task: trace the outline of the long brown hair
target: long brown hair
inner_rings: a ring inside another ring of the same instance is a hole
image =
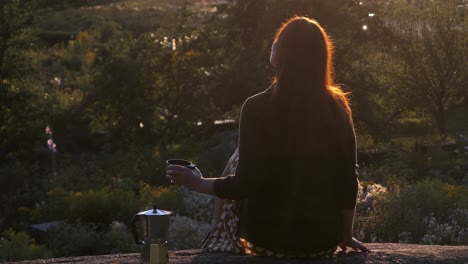
[[[275,105],[276,114],[282,127],[285,147],[289,150],[296,151],[301,149],[306,150],[313,143],[315,148],[326,148],[334,143],[341,143],[345,134],[342,129],[349,126],[350,122],[352,126],[351,111],[346,93],[341,90],[334,82],[332,61],[334,48],[330,38],[322,26],[316,21],[309,18],[296,16],[290,19],[279,28],[274,39],[276,43],[276,73],[274,81],[273,98]],[[333,141],[322,139],[334,137]]]

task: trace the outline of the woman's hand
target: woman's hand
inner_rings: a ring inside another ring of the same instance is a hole
[[[371,252],[364,244],[353,237],[350,239],[348,239],[339,244],[339,247],[344,251],[346,251],[346,248],[349,247],[355,250],[356,251],[367,252]]]
[[[189,169],[182,166],[176,165],[170,165],[167,167],[166,176],[171,180],[171,184],[172,183],[184,186],[192,190],[198,191],[199,186],[203,181],[202,175],[198,168],[193,169]]]

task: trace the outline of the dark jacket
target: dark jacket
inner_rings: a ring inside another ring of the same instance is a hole
[[[340,213],[341,209],[351,209],[355,207],[358,183],[356,169],[356,146],[354,130],[351,124],[343,130],[347,139],[343,147],[328,153],[318,153],[312,149],[308,153],[297,155],[286,155],[277,149],[275,141],[281,140],[273,115],[272,88],[247,99],[242,108],[240,123],[239,148],[239,163],[235,174],[214,181],[214,192],[219,197],[242,201],[243,206],[240,221],[240,236],[258,246],[274,250],[283,249],[300,253],[318,251],[335,247],[342,241],[342,228]]]

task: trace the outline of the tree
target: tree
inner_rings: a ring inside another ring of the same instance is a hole
[[[41,113],[40,109],[41,103],[36,101],[35,92],[32,85],[37,74],[36,64],[32,60],[35,41],[35,35],[30,26],[32,22],[34,4],[33,1],[22,1],[8,0],[0,2],[0,121],[0,152],[3,158],[9,154],[30,156],[27,150],[31,150],[37,135],[36,131],[41,131],[44,129],[37,130],[38,120],[40,120]]]
[[[90,118],[92,127],[95,131],[103,132],[112,136],[112,142],[117,147],[134,144],[139,145],[159,145],[163,146],[177,140],[186,139],[193,133],[197,122],[202,121],[212,121],[216,112],[209,96],[210,85],[208,68],[204,58],[209,54],[204,54],[196,44],[196,40],[189,38],[170,39],[166,37],[157,38],[154,34],[141,35],[138,39],[129,39],[115,45],[110,52],[110,56],[100,71],[96,74],[93,91],[87,94],[84,106],[86,110],[86,115]]]
[[[452,0],[417,1],[401,1],[391,1],[384,6],[382,19],[388,30],[392,35],[393,40],[388,43],[386,55],[387,62],[396,66],[388,73],[399,90],[400,102],[406,102],[410,99],[413,108],[425,111],[431,115],[435,121],[440,138],[444,140],[447,135],[447,112],[450,107],[462,102],[466,94],[467,52],[468,35],[466,29],[468,18],[464,1]]]
[[[4,80],[14,78],[20,78],[33,73],[28,58],[29,53],[27,52],[34,49],[35,35],[31,27],[33,16],[33,12],[36,2],[31,1],[5,0],[0,3],[0,80]]]
[[[0,2],[0,121],[0,152],[4,158],[8,152],[22,153],[30,156],[34,144],[41,135],[46,125],[53,117],[52,104],[49,99],[51,94],[49,89],[51,77],[44,73],[44,50],[40,43],[34,23],[41,17],[45,16],[49,13],[72,6],[83,5],[88,1],[31,0],[6,0]]]
[[[66,8],[72,6],[78,6],[86,4],[87,0],[79,1],[75,1],[69,0],[65,1],[57,0],[2,0],[0,3],[0,80],[12,78],[23,78],[27,75],[35,74],[35,72],[31,64],[32,60],[27,56],[30,56],[30,51],[37,49],[37,33],[33,28],[33,24],[37,18],[51,12]]]

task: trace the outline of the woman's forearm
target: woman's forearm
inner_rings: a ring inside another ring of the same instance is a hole
[[[343,238],[344,241],[348,241],[352,240],[353,234],[353,222],[355,210],[353,209],[347,209],[341,211],[342,218]]]
[[[201,182],[194,188],[194,191],[211,195],[215,195],[214,192],[213,188],[214,182],[217,179],[211,178],[202,178]]]

